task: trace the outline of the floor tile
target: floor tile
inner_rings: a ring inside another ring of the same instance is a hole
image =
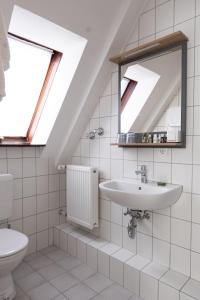
[[[72,269],[81,264],[81,261],[78,259],[72,256],[69,256],[64,259],[57,262],[58,266],[59,264],[60,266],[68,271]]]
[[[130,292],[119,285],[117,284],[113,284],[113,285],[104,290],[101,294],[106,300],[112,300],[110,299],[119,300],[127,300],[133,295]]]
[[[59,294],[58,290],[57,290],[48,283],[46,283],[28,292],[28,294],[31,298],[31,300],[50,300],[54,298],[59,295]]]
[[[91,268],[87,265],[85,264],[83,264],[71,270],[70,273],[80,280],[84,280],[96,273],[96,271]]]
[[[42,256],[43,255],[39,252],[35,252],[35,253],[30,254],[25,257],[24,260],[26,262],[30,262],[32,260]]]
[[[64,297],[66,296],[60,295],[55,298],[53,299],[56,300],[69,300],[69,298]]]
[[[105,298],[103,296],[99,295],[98,295],[94,297],[90,300],[105,300]]]
[[[32,289],[37,287],[38,286],[42,285],[45,281],[43,277],[37,273],[35,272],[34,272],[30,274],[29,275],[17,280],[17,285],[25,292],[27,292]]]
[[[42,257],[38,257],[30,261],[29,264],[32,268],[36,271],[49,265],[53,263],[53,261],[48,258],[44,256],[40,256]]]
[[[15,300],[29,300],[30,298],[26,295],[25,294],[20,288],[16,286],[16,295]]]
[[[64,294],[69,297],[70,300],[88,300],[95,296],[96,293],[88,287],[85,285],[81,283],[82,284],[77,285],[69,290]]]
[[[33,269],[26,263],[24,262],[22,263],[14,270],[13,275],[14,279],[16,280],[24,277],[32,273],[33,271]]]
[[[43,255],[46,255],[51,252],[54,251],[58,250],[58,248],[54,246],[50,246],[50,247],[45,248],[41,250],[40,249],[40,253]]]
[[[65,258],[65,257],[69,256],[67,253],[61,250],[57,249],[57,250],[52,251],[47,254],[46,256],[54,261],[58,261]]]
[[[84,281],[85,284],[94,290],[98,293],[99,293],[106,288],[113,284],[113,281],[110,280],[106,277],[98,273]]]
[[[130,298],[128,299],[131,300],[144,300],[136,295],[134,295]]]
[[[56,263],[52,264],[46,267],[39,270],[38,273],[42,275],[47,281],[48,279],[48,281],[53,279],[66,272],[65,271],[65,270],[56,264],[54,264]]]
[[[70,288],[79,283],[79,280],[73,276],[69,274],[65,273],[60,276],[55,278],[56,279],[51,280],[50,283],[61,292],[63,292]]]

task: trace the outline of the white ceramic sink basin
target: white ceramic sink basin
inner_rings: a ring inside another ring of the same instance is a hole
[[[165,186],[158,186],[156,182],[145,183],[141,183],[137,180],[128,181],[124,180],[111,180],[109,181],[103,182],[99,184],[100,190],[103,196],[108,199],[118,204],[131,209],[140,210],[157,210],[166,208],[172,205],[179,199],[182,192],[182,185],[176,185],[168,184]]]

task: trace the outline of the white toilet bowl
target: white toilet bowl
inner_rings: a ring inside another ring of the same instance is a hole
[[[28,246],[28,237],[21,233],[11,229],[0,229],[0,300],[9,300],[14,299],[16,293],[13,281],[11,272],[18,266],[23,259],[26,253]]]

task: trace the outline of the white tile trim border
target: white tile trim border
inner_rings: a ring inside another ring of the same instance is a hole
[[[200,282],[195,281],[195,287],[193,287],[194,280],[185,275],[172,270],[167,267],[133,253],[112,243],[97,237],[89,233],[69,224],[62,224],[54,227],[53,238],[54,245],[69,253],[70,255],[78,257],[82,262],[87,264],[95,270],[113,280],[145,300],[154,299],[162,300],[162,291],[166,291],[173,294],[178,300],[185,296],[190,300],[195,299],[200,300],[200,293],[197,299],[197,290],[200,291]]]

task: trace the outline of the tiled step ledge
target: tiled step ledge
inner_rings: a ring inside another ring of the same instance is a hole
[[[127,250],[107,241],[97,237],[85,231],[79,229],[69,224],[63,224],[58,226],[54,227],[54,245],[69,253],[70,255],[75,256],[95,270],[99,272],[128,289],[145,300],[195,300],[200,300],[200,282],[197,281],[190,278],[185,275],[172,270],[167,267],[135,254]]]

